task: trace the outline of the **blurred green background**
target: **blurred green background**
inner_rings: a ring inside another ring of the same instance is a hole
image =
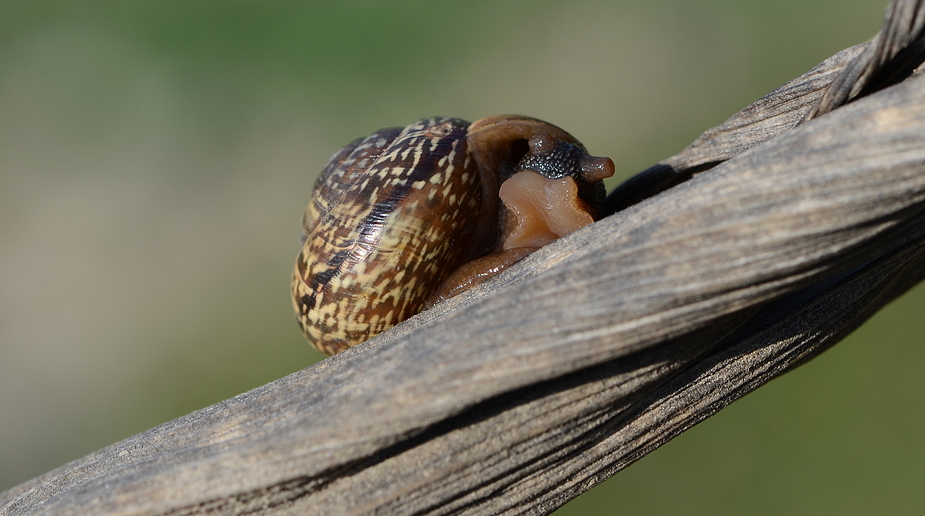
[[[510,111],[548,119],[576,135],[595,154],[613,156],[622,179],[680,150],[704,130],[839,50],[870,38],[880,26],[886,0],[619,1],[573,2],[111,2],[1,2],[0,7],[0,491],[140,431],[299,370],[322,357],[301,340],[288,302],[288,275],[297,250],[299,222],[314,176],[330,154],[354,137],[437,113],[471,119]],[[836,514],[911,513],[925,505],[925,412],[921,405],[925,290],[919,286],[821,358],[761,389],[564,507],[558,514]]]

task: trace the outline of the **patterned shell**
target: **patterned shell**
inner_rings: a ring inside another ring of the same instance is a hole
[[[425,300],[464,258],[479,210],[479,175],[466,144],[467,121],[450,118],[429,118],[402,129],[385,129],[353,142],[332,157],[317,182],[303,221],[304,243],[296,263],[292,285],[293,300],[299,323],[308,340],[319,350],[330,355],[357,344],[420,311]]]

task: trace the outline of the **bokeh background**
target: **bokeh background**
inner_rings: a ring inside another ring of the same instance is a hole
[[[0,491],[138,432],[306,367],[322,357],[301,340],[288,302],[288,275],[297,250],[299,220],[314,176],[331,153],[355,137],[439,113],[468,119],[509,111],[548,119],[579,137],[594,154],[614,156],[622,179],[680,150],[704,130],[839,50],[870,38],[879,27],[887,0],[683,0],[454,2],[366,1],[314,2],[36,2],[0,1]],[[767,385],[561,509],[559,514],[909,514],[925,506],[925,410],[921,409],[925,290],[921,286],[891,305],[841,344],[806,366]]]

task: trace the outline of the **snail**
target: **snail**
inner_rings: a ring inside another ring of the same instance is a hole
[[[318,178],[302,221],[302,248],[297,258],[292,281],[293,306],[303,333],[315,348],[330,355],[362,342],[430,306],[488,278],[538,248],[602,217],[605,191],[601,180],[614,174],[614,163],[608,158],[591,156],[575,138],[552,124],[524,116],[498,115],[471,123],[455,118],[426,118],[403,128],[386,128],[352,142],[331,156]]]

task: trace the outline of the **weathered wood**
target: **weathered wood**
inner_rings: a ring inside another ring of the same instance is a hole
[[[620,211],[635,203],[657,194],[667,188],[688,180],[695,174],[711,168],[757,145],[786,132],[806,121],[835,79],[842,75],[849,64],[863,54],[869,43],[845,49],[824,61],[805,74],[779,87],[762,98],[733,115],[723,123],[706,131],[681,152],[653,166],[618,186],[607,198],[611,211]]]
[[[902,81],[915,73],[922,73],[919,69],[925,57],[925,5],[919,0],[893,1],[887,8],[883,27],[871,41],[841,51],[803,75],[783,85],[731,117],[722,124],[708,130],[681,152],[657,164],[620,185],[607,199],[612,211],[618,211],[682,182],[761,143],[845,104]]]
[[[912,78],[777,134],[772,119],[803,120],[813,105],[797,100],[788,105],[786,87],[741,114],[736,126],[755,133],[745,153],[738,137],[715,142],[717,157],[727,145],[736,156],[705,173],[544,248],[500,277],[416,317],[365,344],[262,387],[149,430],[0,494],[0,514],[272,514],[547,513],[761,384],[827,348],[925,275],[925,76]],[[857,47],[838,58],[843,65],[863,54]]]
[[[818,117],[855,99],[882,89],[903,80],[913,74],[923,61],[923,46],[925,46],[925,17],[922,16],[924,7],[922,0],[896,1],[890,3],[887,9],[883,28],[865,48],[863,54],[852,60],[828,88],[807,119]]]

